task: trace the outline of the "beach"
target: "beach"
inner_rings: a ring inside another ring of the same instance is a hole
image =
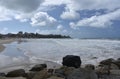
[[[2,52],[5,48],[6,47],[2,44],[7,44],[12,42],[16,40],[14,39],[0,39],[0,52]]]

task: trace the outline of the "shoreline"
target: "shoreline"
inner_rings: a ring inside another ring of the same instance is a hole
[[[15,39],[0,39],[0,52],[1,54],[2,50],[3,52],[6,47],[2,44],[7,44],[11,43],[15,41]]]

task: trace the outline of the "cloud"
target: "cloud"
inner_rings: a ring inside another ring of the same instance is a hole
[[[14,10],[17,11],[28,12],[26,13],[31,12],[32,12],[38,9],[40,5],[44,0],[0,0],[0,5],[8,9]]]
[[[15,19],[20,21],[21,22],[25,22],[29,20],[32,16],[35,12],[36,13],[41,4],[45,1],[43,0],[0,0],[0,15],[1,13],[0,17],[0,21],[7,21]]]
[[[105,1],[97,0],[51,0],[53,1],[49,0],[45,0],[44,4],[43,2],[44,6],[53,6],[57,7],[55,6],[65,5],[65,11],[59,16],[63,19],[76,19],[74,18],[78,19],[76,17],[80,15],[77,13],[78,11],[87,10],[99,10],[103,9],[107,11],[114,11],[116,9],[120,8],[120,1],[118,0],[103,0]]]
[[[78,13],[74,11],[66,11],[62,13],[60,17],[63,19],[71,20],[78,19],[80,17],[79,13]]]
[[[31,19],[31,25],[34,26],[55,26],[57,22],[58,21],[54,18],[50,16],[45,12],[39,12],[35,14]]]
[[[100,15],[96,16],[98,15],[95,15],[89,18],[85,18],[81,20],[80,20],[76,23],[71,22],[70,24],[71,28],[79,27],[82,26],[86,26],[97,27],[101,28],[102,26],[102,28],[107,27],[112,25],[114,20],[120,20],[120,9],[117,10],[106,14]]]
[[[62,25],[58,25],[57,28],[57,30],[63,30],[64,27]]]
[[[12,16],[13,14],[8,10],[2,7],[0,7],[0,21],[7,21],[12,20]],[[8,15],[8,13],[9,13],[9,14]]]

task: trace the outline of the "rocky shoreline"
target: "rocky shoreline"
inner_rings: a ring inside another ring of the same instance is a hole
[[[8,72],[9,73],[0,72],[0,79],[120,79],[120,58],[119,58],[116,60],[111,58],[109,59],[104,60],[100,62],[99,61],[99,65],[95,66],[91,64],[87,64],[83,67],[81,67],[81,64],[82,62],[79,56],[69,55],[68,55],[64,57],[63,58],[62,64],[63,66],[59,68],[50,68],[46,65],[48,64],[38,64],[32,67],[29,71],[25,71],[24,69],[18,69]]]

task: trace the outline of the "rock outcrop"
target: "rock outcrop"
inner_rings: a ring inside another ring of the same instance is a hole
[[[20,77],[25,76],[25,70],[23,69],[17,69],[19,70],[14,70],[7,73],[6,77]]]
[[[72,67],[79,68],[81,65],[81,60],[79,56],[72,55],[68,55],[64,57],[63,58],[63,63],[62,61],[63,66]]]

